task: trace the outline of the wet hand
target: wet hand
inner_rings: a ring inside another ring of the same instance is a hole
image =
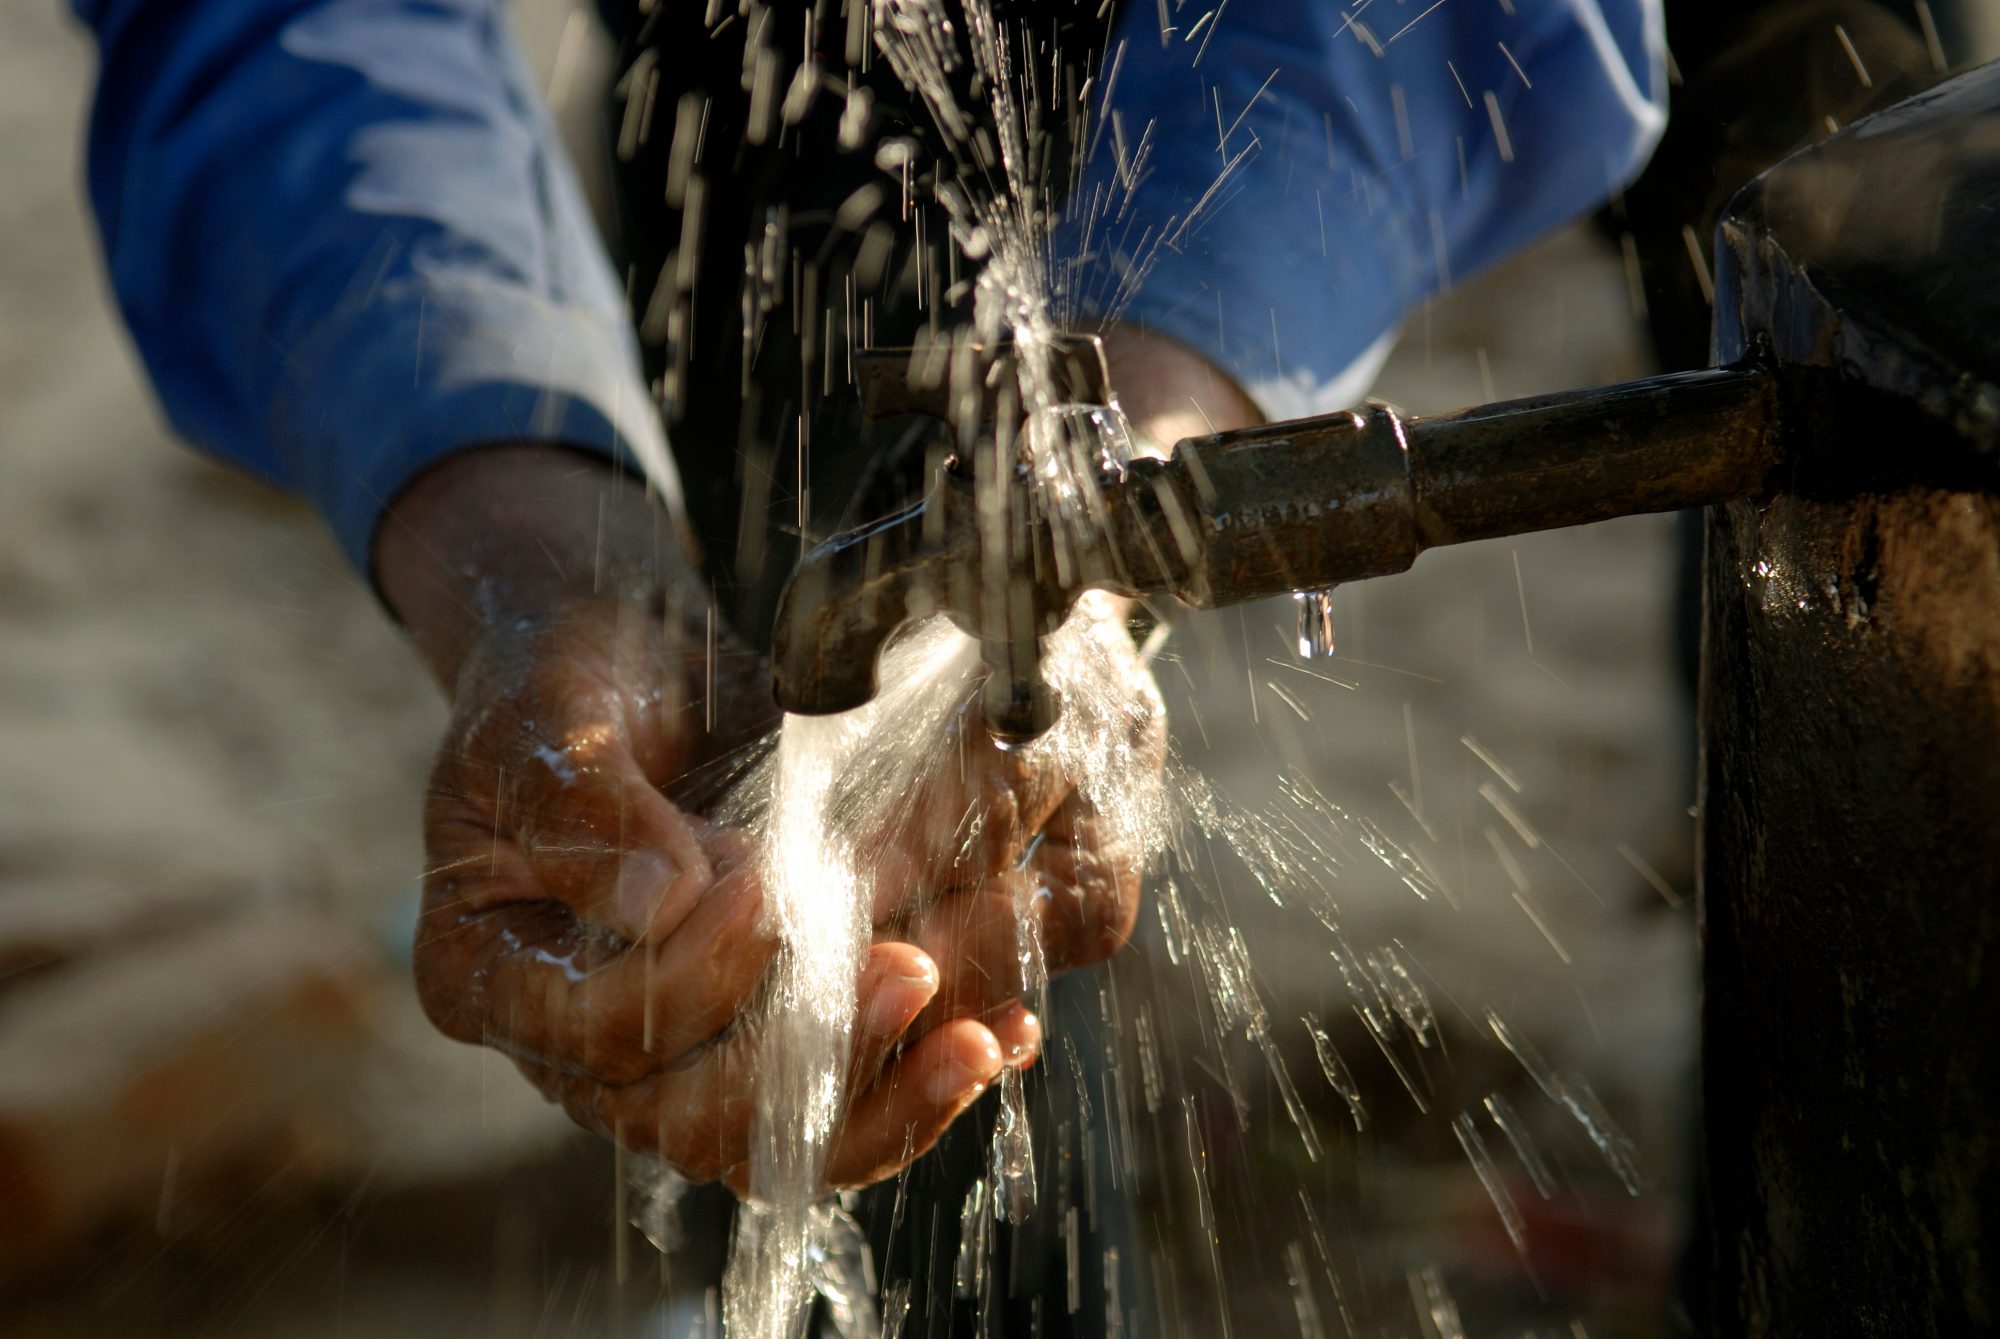
[[[949,1016],[984,1016],[1035,990],[1046,977],[1101,962],[1129,938],[1139,907],[1146,844],[1158,838],[1164,808],[1165,718],[1156,687],[1122,621],[1117,602],[1092,593],[1063,631],[1057,663],[1075,678],[1057,730],[1024,748],[1003,748],[979,724],[976,684],[968,683],[937,744],[905,787],[896,788],[860,841],[861,862],[871,875],[878,935],[914,943],[951,969],[920,1023]]]
[[[377,553],[382,585],[455,703],[424,816],[428,867],[414,965],[427,1012],[448,1036],[499,1048],[579,1122],[632,1148],[657,1152],[693,1177],[743,1184],[755,1090],[755,1037],[742,1025],[775,946],[762,915],[757,863],[744,835],[701,818],[686,787],[768,724],[770,694],[753,659],[724,649],[711,658],[706,623],[665,614],[658,580],[640,564],[599,564],[598,555],[658,552],[660,515],[635,492],[617,496],[602,466],[552,448],[498,448],[448,461],[400,500]],[[1040,1025],[1021,1007],[982,1007],[979,1020],[939,1011],[911,1027],[936,999],[964,993],[921,947],[885,935],[862,964],[850,1075],[851,1107],[828,1164],[830,1182],[855,1185],[891,1174],[926,1148],[1007,1064],[1033,1060]]]

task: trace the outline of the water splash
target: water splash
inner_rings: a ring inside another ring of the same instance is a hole
[[[990,1148],[989,1173],[993,1211],[999,1220],[1012,1224],[1024,1223],[1035,1210],[1037,1194],[1034,1172],[1034,1146],[1022,1075],[1016,1068],[1002,1073],[1000,1106]]]
[[[945,784],[961,753],[954,740],[978,726],[973,708],[980,671],[976,642],[940,618],[908,631],[885,654],[878,697],[857,711],[826,718],[787,717],[772,757],[748,778],[732,816],[762,837],[767,907],[780,941],[757,1018],[761,1045],[756,1117],[752,1133],[751,1203],[741,1210],[724,1292],[727,1330],[746,1339],[789,1339],[813,1298],[853,1272],[840,1270],[840,1221],[821,1199],[827,1155],[848,1097],[843,1085],[856,1005],[855,984],[879,891],[873,878],[889,849],[937,850],[940,841],[911,800]],[[1132,657],[1123,626],[1088,603],[1051,640],[1046,672],[1066,705],[1056,728],[1020,752],[1024,763],[1079,781],[1075,803],[1094,820],[1092,858],[1142,869],[1164,845],[1170,802],[1149,752],[1131,745],[1156,727],[1157,705]],[[1036,1203],[1032,1133],[1021,1078],[1011,1072],[1002,1079],[1002,1107],[985,1179],[966,1203],[982,1218],[1025,1219]],[[1032,898],[1080,895],[1070,889],[1031,888],[1018,906],[1016,955],[1023,992],[1038,991],[1046,978]],[[967,1286],[981,1286],[990,1232],[968,1227]]]
[[[660,1253],[669,1255],[678,1248],[683,1238],[680,1216],[681,1203],[691,1183],[662,1158],[642,1154],[627,1154],[628,1176],[634,1197],[630,1221]]]
[[[1452,1130],[1497,1213],[1508,1237],[1524,1266],[1531,1269],[1525,1222],[1480,1133],[1468,1113],[1460,1113],[1453,1121]]]
[[[1297,1240],[1287,1244],[1284,1251],[1284,1259],[1287,1282],[1292,1292],[1295,1313],[1301,1339],[1326,1339],[1326,1334],[1311,1287],[1310,1276],[1306,1268],[1303,1244]]]
[[[1430,1265],[1409,1274],[1410,1290],[1421,1321],[1428,1321],[1426,1333],[1435,1335],[1437,1339],[1466,1339],[1466,1333],[1456,1302],[1452,1297],[1437,1266]]]
[[[1556,1182],[1519,1114],[1505,1096],[1496,1092],[1486,1096],[1483,1103],[1493,1123],[1505,1135],[1541,1197],[1546,1200],[1555,1194]]]
[[[1303,1020],[1314,1045],[1316,1055],[1327,1082],[1348,1106],[1357,1133],[1363,1131],[1366,1123],[1365,1110],[1361,1092],[1346,1064],[1335,1048],[1330,1036],[1313,1015],[1307,1014]]]
[[[1638,1164],[1635,1144],[1610,1115],[1587,1082],[1574,1073],[1554,1071],[1534,1047],[1495,1011],[1485,1012],[1490,1029],[1506,1049],[1515,1056],[1546,1097],[1576,1121],[1630,1195],[1640,1195],[1646,1187],[1646,1178]]]
[[[755,1021],[759,1036],[757,1103],[751,1137],[750,1204],[740,1214],[724,1291],[727,1330],[742,1339],[790,1339],[821,1281],[835,1221],[821,1203],[827,1156],[846,1106],[845,1075],[855,1017],[857,978],[869,940],[874,887],[862,844],[889,825],[889,810],[935,765],[956,708],[969,700],[976,656],[968,640],[947,628],[927,628],[897,644],[883,662],[883,688],[873,703],[836,717],[786,717],[773,755],[751,778],[743,793],[763,800],[751,824],[761,838],[765,909],[779,940]]]
[[[964,1299],[985,1298],[988,1266],[991,1253],[992,1218],[988,1211],[989,1182],[977,1179],[969,1188],[961,1209],[959,1247],[953,1271],[953,1291],[959,1297]]]

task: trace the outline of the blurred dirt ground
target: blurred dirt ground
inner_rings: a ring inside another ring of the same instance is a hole
[[[656,1269],[619,1213],[612,1155],[565,1128],[499,1058],[432,1036],[409,991],[405,958],[418,864],[417,803],[443,707],[417,664],[302,506],[209,465],[169,440],[109,309],[80,195],[80,140],[91,55],[54,0],[0,9],[0,135],[11,165],[0,213],[0,979],[0,1329],[17,1336],[595,1334],[648,1304]],[[1453,896],[1420,905],[1388,877],[1356,874],[1341,900],[1356,944],[1401,943],[1430,980],[1448,1055],[1430,1116],[1415,1118],[1387,1070],[1362,1073],[1375,1125],[1309,1169],[1279,1147],[1275,1095],[1223,1198],[1239,1334],[1264,1319],[1297,1330],[1282,1263],[1258,1236],[1259,1205],[1303,1186],[1342,1224],[1336,1253],[1390,1278],[1434,1264],[1472,1318],[1592,1333],[1679,1333],[1669,1309],[1692,1119],[1691,727],[1670,640],[1675,521],[1641,519],[1426,556],[1411,576],[1343,589],[1335,600],[1342,655],[1319,681],[1289,664],[1290,605],[1227,612],[1177,631],[1163,676],[1183,757],[1254,809],[1290,767],[1430,860]],[[1414,317],[1377,393],[1418,411],[1642,375],[1647,367],[1616,252],[1579,229]],[[1515,1180],[1548,1303],[1537,1300],[1449,1133],[1449,1117],[1493,1089],[1513,1093],[1565,1178],[1549,1202]],[[1654,1189],[1630,1200],[1481,1031],[1484,1007],[1497,1008],[1560,1068],[1584,1074],[1633,1141]],[[1324,948],[1252,888],[1225,887],[1277,1019],[1337,1005]],[[545,70],[570,14],[557,0],[522,9]],[[1305,1050],[1288,1058],[1318,1120],[1345,1120]],[[1401,1295],[1370,1302],[1386,1332],[1425,1333]],[[1216,1300],[1191,1273],[1183,1325],[1200,1334]]]

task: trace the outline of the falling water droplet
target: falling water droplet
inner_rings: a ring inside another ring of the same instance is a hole
[[[1305,660],[1330,658],[1335,654],[1335,640],[1332,605],[1333,587],[1321,590],[1295,592],[1294,599],[1298,608],[1298,627],[1297,646],[1299,658]]]
[[[1000,1108],[992,1138],[989,1163],[992,1207],[996,1219],[1017,1226],[1033,1214],[1037,1199],[1032,1134],[1021,1071],[1010,1067],[1002,1072]]]
[[[1346,1064],[1335,1048],[1330,1037],[1314,1015],[1308,1014],[1302,1019],[1311,1037],[1321,1069],[1329,1084],[1347,1104],[1357,1132],[1365,1128],[1365,1112],[1361,1092]]]

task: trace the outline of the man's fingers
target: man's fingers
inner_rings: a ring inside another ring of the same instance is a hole
[[[934,984],[923,975],[924,956],[907,945],[878,945],[863,968],[854,1061],[850,1073],[856,1094],[828,1162],[829,1186],[864,1184],[890,1174],[929,1148],[948,1125],[994,1080],[1003,1065],[1028,1066],[1039,1052],[1041,1031],[1035,1016],[1017,1003],[998,1012],[991,1027],[961,1018],[925,1034],[883,1066],[884,1060]],[[696,1180],[727,1179],[739,1193],[746,1193],[758,1077],[763,1072],[753,1035],[738,1031],[707,1048],[689,1062],[622,1086],[517,1056],[521,1069],[580,1125],[615,1139],[628,1149],[659,1154]]]
[[[1040,1020],[1025,1004],[1015,1001],[989,1014],[980,1020],[994,1035],[1001,1048],[1004,1064],[1009,1068],[1026,1069],[1032,1066],[1040,1054],[1043,1032]]]
[[[516,1058],[523,1072],[579,1126],[614,1140],[629,1151],[659,1155],[695,1181],[717,1180],[748,1165],[750,1131],[756,1104],[756,1055],[738,1033],[709,1048],[687,1064],[620,1087]]]
[[[888,1177],[932,1147],[943,1132],[995,1080],[1004,1064],[1002,1047],[989,1028],[962,1018],[933,1029],[905,1051],[875,1085],[857,1097],[827,1165],[826,1181],[835,1188],[865,1186]]]
[[[1077,795],[1063,759],[1049,748],[1005,749],[982,730],[960,721],[947,737],[946,745],[906,787],[915,800],[889,808],[863,833],[859,856],[875,874],[873,920],[883,926],[935,897],[976,887],[1013,867],[1055,832],[1078,830],[1066,815],[1085,815],[1095,827],[1095,811]],[[1105,672],[1129,678],[1123,715],[1107,722],[1141,769],[1156,776],[1165,759],[1165,717],[1149,673],[1137,662],[1124,629],[1111,621],[1093,633],[1105,642]],[[1095,907],[1085,907],[1086,920],[1116,923],[1117,915],[1100,917]],[[1114,909],[1137,906],[1120,888]],[[1094,924],[1085,926],[1100,940],[1122,942],[1123,934],[1096,936]],[[1078,961],[1095,961],[1105,954],[1092,947]]]
[[[865,958],[857,989],[857,1023],[848,1078],[848,1091],[853,1092],[873,1082],[895,1046],[939,989],[939,972],[934,962],[916,946],[898,942],[873,944]]]
[[[579,1124],[615,1139],[629,1150],[659,1154],[694,1180],[728,1179],[739,1193],[746,1192],[757,1079],[762,1070],[753,1042],[740,1032],[707,1049],[693,1062],[620,1087],[525,1062],[522,1069]],[[924,1151],[997,1075],[1003,1063],[1003,1047],[988,1028],[966,1020],[955,1020],[914,1042],[853,1104],[828,1162],[829,1185],[861,1184],[873,1169],[900,1167],[906,1147],[912,1157]]]
[[[1036,906],[1048,967],[1054,973],[1091,965],[1109,958],[1128,940],[1133,930],[1142,894],[1142,863],[1140,853],[1128,850],[1106,835],[1106,826],[1089,800],[1075,792],[1050,816],[1026,869],[1038,888],[1050,891]]]
[[[1022,962],[1021,927],[1016,898],[1036,896],[1021,872],[1011,872],[975,890],[955,893],[927,907],[891,932],[919,947],[940,968],[940,987],[916,1025],[921,1032],[952,1017],[982,1018],[1019,998],[1030,984]]]
[[[919,1026],[947,1017],[981,1015],[1028,990],[1035,965],[1052,976],[1107,959],[1130,936],[1136,917],[1142,888],[1138,863],[1103,843],[1086,801],[1073,794],[1048,823],[1028,865],[991,878],[975,889],[955,893],[912,912],[886,931],[918,946],[941,968],[941,986]]]
[[[859,859],[873,872],[874,918],[879,924],[931,896],[976,885],[1018,861],[1035,834],[1068,793],[1070,781],[1047,757],[1005,748],[965,717],[948,732],[944,746],[905,787],[915,802],[900,802],[881,811],[860,838]]]
[[[436,1026],[456,1039],[484,1043],[555,1069],[630,1084],[725,1031],[752,999],[776,944],[760,917],[761,890],[753,869],[741,866],[718,879],[692,907],[676,932],[657,943],[613,946],[580,924],[568,908],[556,902],[514,902],[469,909],[442,886],[427,894],[416,947],[419,992]]]
[[[637,942],[672,933],[719,872],[716,861],[742,856],[733,846],[710,854],[718,829],[685,815],[664,798],[612,730],[593,727],[575,731],[556,745],[537,748],[499,786],[498,821],[524,852],[534,881],[546,895],[566,903],[583,918]]]

